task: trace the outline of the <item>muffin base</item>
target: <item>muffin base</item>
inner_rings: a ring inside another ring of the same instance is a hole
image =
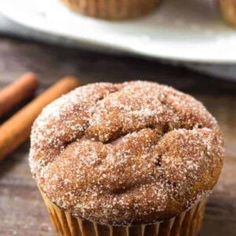
[[[43,198],[49,213],[49,215],[54,226],[59,235],[64,236],[187,236],[197,236],[200,231],[204,215],[206,201],[205,199],[198,203],[190,209],[184,212],[180,215],[169,220],[167,220],[153,224],[145,225],[146,224],[131,226],[109,226],[97,224],[97,223],[82,219],[73,217],[69,212],[62,210],[53,203],[41,192]]]
[[[236,1],[234,0],[219,0],[219,2],[221,13],[225,21],[230,24],[236,26]]]
[[[100,1],[94,0],[62,0],[64,4],[65,4],[71,9],[85,15],[98,18],[112,20],[119,20],[138,17],[142,16],[147,14],[156,8],[159,4],[160,0],[98,0]]]

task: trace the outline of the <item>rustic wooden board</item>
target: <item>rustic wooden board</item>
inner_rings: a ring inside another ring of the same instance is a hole
[[[80,77],[82,83],[98,81],[120,81],[136,79],[155,80],[159,82],[171,85],[179,89],[195,95],[198,99],[202,100],[207,107],[217,118],[225,134],[226,152],[226,156],[224,168],[221,178],[209,201],[201,235],[206,236],[212,235],[217,236],[225,235],[230,236],[236,235],[236,119],[236,83],[218,80],[189,71],[181,67],[177,67],[163,64],[153,61],[121,56],[112,56],[78,50],[38,44],[33,42],[24,42],[12,39],[0,38],[0,86],[3,86],[12,81],[26,71],[33,71],[39,74],[41,79],[41,85],[40,90],[44,89],[64,75],[73,74]],[[26,143],[4,161],[0,163],[0,235],[6,236],[16,235],[20,236],[31,235],[53,236],[55,235],[48,218],[47,213],[29,171],[27,157],[28,155],[29,143]]]

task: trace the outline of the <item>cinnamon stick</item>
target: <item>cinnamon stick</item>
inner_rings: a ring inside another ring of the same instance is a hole
[[[33,95],[33,94],[36,90],[38,86],[38,81],[37,76],[33,73],[26,73],[17,80],[11,84],[0,90],[0,117],[6,113],[10,111],[19,104],[24,101],[28,98]]]
[[[27,140],[30,134],[32,124],[43,108],[43,107],[57,98],[62,95],[68,92],[78,86],[78,80],[73,77],[66,77],[47,90],[42,94],[36,98],[34,100],[19,111],[7,121],[0,126],[0,160],[4,159],[6,156],[12,152],[23,143]]]

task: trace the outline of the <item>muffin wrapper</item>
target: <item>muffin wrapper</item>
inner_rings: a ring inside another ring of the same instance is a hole
[[[59,235],[66,236],[188,236],[194,236],[199,234],[205,210],[206,200],[199,202],[193,207],[174,218],[153,224],[146,225],[144,224],[132,226],[114,226],[108,225],[108,226],[97,224],[97,223],[82,219],[73,217],[69,212],[62,210],[53,203],[41,192],[43,198],[49,212],[50,217],[52,222],[56,229]]]
[[[147,14],[158,6],[160,0],[62,0],[67,6],[73,10],[89,16],[100,18],[113,20],[117,20],[138,17]]]

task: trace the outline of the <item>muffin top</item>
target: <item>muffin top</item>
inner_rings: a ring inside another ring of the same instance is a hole
[[[92,84],[78,88],[56,100],[44,109],[33,125],[31,136],[30,164],[31,170],[41,190],[53,203],[76,216],[103,224],[120,225],[152,223],[156,221],[167,219],[179,214],[189,208],[211,191],[218,179],[223,163],[223,139],[216,121],[209,113],[202,104],[189,95],[179,92],[172,88],[155,83],[140,81],[133,81],[120,84],[104,83]]]

